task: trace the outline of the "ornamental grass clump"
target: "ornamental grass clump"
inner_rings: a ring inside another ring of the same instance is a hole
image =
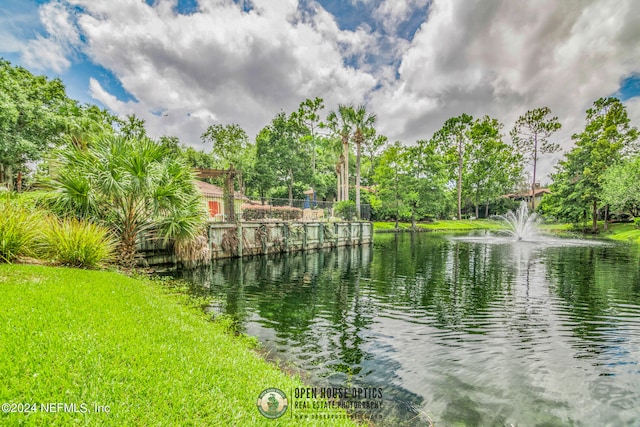
[[[0,202],[0,239],[0,262],[4,262],[11,263],[21,256],[35,256],[39,238],[38,230],[42,220],[41,216],[36,213],[30,212],[26,208],[19,206],[8,199]]]
[[[95,267],[100,264],[112,261],[117,244],[112,235],[107,228],[88,221],[80,221],[76,219],[66,219],[62,220],[50,218],[44,232],[43,256],[59,264],[77,267]]]

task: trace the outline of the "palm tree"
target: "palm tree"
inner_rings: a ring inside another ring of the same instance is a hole
[[[141,238],[155,236],[180,243],[196,239],[201,234],[206,216],[202,202],[193,183],[194,173],[182,159],[170,158],[168,149],[145,137],[105,136],[94,141],[87,147],[71,145],[62,154],[62,166],[57,177],[53,181],[58,197],[59,208],[73,216],[88,218],[106,224],[119,239],[120,262],[126,266],[134,266],[136,257],[136,244]]]
[[[349,165],[349,149],[348,145],[352,129],[352,123],[350,119],[353,115],[353,106],[347,105],[339,104],[337,112],[331,111],[327,117],[327,125],[335,136],[340,136],[342,143],[344,160],[342,182],[343,187],[341,193],[343,195],[340,201],[349,201],[349,187],[348,183]]]
[[[375,114],[367,112],[365,105],[360,105],[356,108],[349,108],[349,121],[355,129],[353,136],[353,140],[356,145],[356,213],[359,220],[360,218],[360,193],[361,175],[360,171],[361,161],[361,147],[365,139],[364,134],[370,134],[377,118]]]

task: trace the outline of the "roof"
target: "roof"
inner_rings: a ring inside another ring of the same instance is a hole
[[[523,191],[518,193],[508,194],[507,194],[502,197],[512,198],[527,197],[531,197],[532,195],[532,190],[527,190],[529,191]],[[535,196],[537,196],[545,194],[549,194],[552,192],[547,188],[539,188],[535,189]]]
[[[224,190],[222,187],[215,185],[199,180],[194,180],[194,183],[200,192],[203,194],[222,197],[224,194]],[[234,197],[240,199],[245,199],[247,198],[238,191],[234,191]]]

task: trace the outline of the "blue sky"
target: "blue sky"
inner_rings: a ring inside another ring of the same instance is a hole
[[[640,29],[634,17],[640,16],[640,3],[630,0],[592,0],[576,3],[543,0],[518,4],[496,0],[200,0],[112,0],[103,3],[90,0],[3,0],[0,10],[0,56],[35,72],[63,79],[69,95],[83,102],[96,103],[120,115],[133,113],[146,120],[151,135],[177,135],[185,143],[198,146],[200,133],[211,123],[239,123],[253,136],[280,111],[293,111],[304,98],[324,97],[327,112],[341,103],[363,103],[378,116],[378,131],[408,144],[432,135],[447,118],[463,113],[494,116],[505,124],[505,134],[525,110],[547,105],[560,118],[564,129],[555,136],[564,148],[571,147],[570,135],[584,126],[584,111],[598,97],[613,95],[623,99],[636,126],[640,120]],[[546,159],[548,172],[558,157]]]

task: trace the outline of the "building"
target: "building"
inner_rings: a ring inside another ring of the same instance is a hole
[[[224,192],[223,188],[200,180],[195,180],[194,183],[202,195],[206,204],[211,220],[219,222],[226,222]],[[249,201],[249,199],[238,191],[234,191],[234,210],[236,214],[242,213],[242,204]]]
[[[547,188],[541,188],[539,184],[535,184],[535,190],[533,191],[530,189],[526,191],[522,191],[517,193],[509,194],[502,196],[514,200],[519,201],[523,200],[527,202],[528,208],[531,210],[532,200],[535,200],[535,207],[539,206],[544,195],[552,192]]]

